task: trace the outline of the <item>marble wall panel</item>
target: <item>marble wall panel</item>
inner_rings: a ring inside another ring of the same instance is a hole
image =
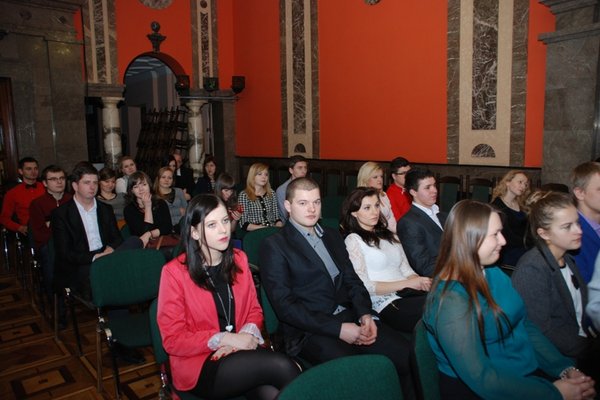
[[[447,119],[447,159],[449,163],[457,164],[459,161],[459,103],[460,99],[459,95],[460,53],[460,0],[448,0],[448,27],[447,38],[448,42],[447,55]]]
[[[511,105],[510,152],[510,165],[520,166],[524,164],[525,136],[525,127],[527,84],[528,28],[529,24],[529,5],[528,0],[514,0],[513,27],[512,60]]]
[[[472,85],[472,129],[479,130],[488,130],[496,128],[497,97],[498,37],[498,0],[475,0],[473,10],[473,59],[472,66],[473,70]]]
[[[293,81],[294,127],[293,134],[305,134],[306,126],[305,76],[305,49],[304,0],[292,0],[292,35],[294,39],[292,47]]]
[[[201,60],[201,65],[202,77],[210,77],[211,75],[209,59],[209,22],[208,13],[201,13],[200,18],[200,50],[202,55]]]

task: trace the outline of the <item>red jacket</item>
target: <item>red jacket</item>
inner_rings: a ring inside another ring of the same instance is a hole
[[[392,211],[397,222],[408,210],[409,210],[412,204],[412,199],[408,191],[398,186],[392,182],[389,186],[386,192],[391,204]]]
[[[25,183],[21,183],[16,186],[7,192],[4,198],[2,206],[2,211],[0,215],[0,223],[5,226],[8,230],[17,231],[21,225],[28,226],[29,216],[29,209],[31,201],[47,192],[44,186],[41,182],[35,182],[35,188],[27,188]],[[13,215],[16,215],[17,223],[13,219]]]
[[[213,351],[207,345],[210,338],[220,331],[216,307],[212,293],[197,286],[192,280],[184,263],[185,255],[181,255],[165,265],[162,272],[158,300],[158,323],[164,347],[169,356],[174,386],[179,390],[185,391],[193,389],[197,383],[203,364]],[[243,270],[236,275],[232,289],[235,300],[235,325],[239,329],[247,323],[255,323],[260,330],[263,325],[263,313],[257,298],[254,283],[249,268],[246,254],[234,248],[234,262]]]
[[[37,250],[44,245],[47,244],[51,236],[51,227],[45,223],[49,222],[52,211],[68,201],[73,197],[70,193],[64,192],[62,197],[60,200],[56,200],[50,193],[46,192],[46,193],[35,199],[30,203],[29,218],[29,226],[33,235],[34,241],[34,248]]]

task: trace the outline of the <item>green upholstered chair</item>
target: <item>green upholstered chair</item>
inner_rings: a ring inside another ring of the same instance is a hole
[[[278,398],[280,400],[297,400],[301,399],[320,400],[361,400],[366,399],[389,400],[399,400],[403,398],[399,381],[396,371],[392,363],[387,357],[380,355],[358,355],[339,358],[313,367],[304,372],[282,390]]]
[[[323,218],[334,218],[339,220],[342,206],[345,196],[337,195],[327,195],[322,198],[322,208],[321,213]]]
[[[340,194],[342,186],[342,174],[340,170],[327,170],[326,173],[325,191],[324,196],[336,196]]]
[[[108,319],[106,315],[106,307],[114,307],[125,308],[129,306],[141,304],[145,305],[157,297],[161,273],[165,260],[163,254],[159,250],[143,249],[118,251],[98,259],[92,263],[90,274],[90,280],[92,292],[92,301],[98,312],[96,343],[97,360],[96,365],[97,389],[101,391],[102,379],[102,334],[105,338],[111,352],[115,382],[115,388],[117,399],[120,394],[119,370],[116,361],[115,341],[128,348],[147,346],[152,344],[150,332],[150,323],[148,311],[132,313],[123,311],[111,313]]]
[[[493,181],[488,179],[482,178],[470,178],[467,175],[466,186],[467,191],[468,195],[468,198],[474,200],[485,203],[489,203],[491,199],[492,191],[494,185]]]
[[[431,348],[427,336],[427,332],[422,320],[419,320],[414,329],[413,342],[413,346],[411,354],[411,368],[415,382],[416,391],[417,395],[420,400],[437,400],[441,399],[439,388],[439,375],[436,357]]]
[[[279,228],[273,227],[266,227],[258,230],[247,232],[244,237],[242,243],[242,250],[246,253],[248,257],[249,263],[254,265],[258,265],[259,251],[260,245],[263,239],[277,232]]]
[[[340,226],[339,217],[324,217],[319,220],[319,224],[324,227],[328,227],[334,229],[339,230]]]
[[[160,368],[161,387],[159,395],[159,399],[164,399],[171,398],[171,395],[174,391],[181,400],[200,400],[202,399],[188,392],[178,391],[170,385],[167,366],[169,360],[168,355],[165,350],[162,343],[162,339],[157,321],[157,298],[151,304],[149,309],[150,327],[152,345],[156,363]],[[240,397],[231,400],[244,400],[246,397]]]
[[[440,210],[445,212],[449,212],[456,202],[462,199],[462,174],[460,177],[446,176],[438,179],[439,191],[439,204]]]
[[[128,225],[126,224],[125,224],[121,227],[120,232],[123,239],[124,240],[128,239],[131,235],[130,229]]]

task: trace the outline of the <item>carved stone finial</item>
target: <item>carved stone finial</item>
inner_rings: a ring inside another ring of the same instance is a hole
[[[160,28],[160,24],[156,21],[153,21],[150,26],[153,32],[152,34],[147,34],[147,38],[151,41],[154,53],[155,52],[160,52],[160,45],[166,38],[167,37],[159,33]]]

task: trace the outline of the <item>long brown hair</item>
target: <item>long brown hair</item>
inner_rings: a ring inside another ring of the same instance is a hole
[[[462,200],[453,207],[446,221],[441,241],[441,245],[434,274],[436,278],[430,292],[434,293],[437,285],[444,285],[440,299],[441,304],[452,281],[458,281],[464,288],[468,296],[469,310],[474,310],[477,318],[478,328],[483,346],[486,352],[484,321],[478,294],[484,298],[493,313],[500,336],[503,337],[503,331],[500,321],[501,317],[510,326],[509,320],[493,298],[483,272],[478,250],[487,235],[490,218],[493,213],[499,212],[491,205],[471,200]]]
[[[245,190],[248,196],[251,201],[256,201],[257,197],[255,190],[255,185],[254,180],[256,175],[265,170],[268,172],[269,168],[267,164],[261,163],[253,163],[249,169],[246,182],[246,186]],[[268,179],[265,188],[265,197],[269,197],[273,195],[269,180]]]

